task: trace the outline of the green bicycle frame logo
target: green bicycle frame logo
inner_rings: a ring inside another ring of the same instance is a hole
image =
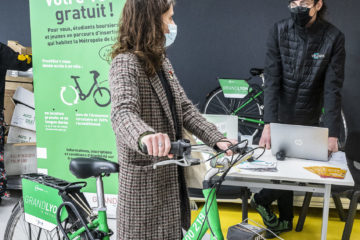
[[[71,76],[71,77],[74,81],[76,86],[75,87],[71,85],[69,86],[75,93],[75,98],[73,101],[69,102],[65,99],[64,95],[67,90],[67,87],[61,87],[60,96],[61,100],[64,104],[68,106],[72,106],[78,104],[79,100],[84,101],[92,95],[94,100],[95,104],[100,107],[106,107],[110,104],[111,100],[110,92],[108,88],[104,87],[100,87],[98,82],[97,80],[100,75],[97,71],[94,70],[89,73],[93,75],[93,84],[90,89],[88,93],[84,93],[78,81],[78,80],[81,76]]]

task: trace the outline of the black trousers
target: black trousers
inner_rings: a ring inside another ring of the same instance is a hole
[[[294,194],[293,191],[281,190],[267,189],[263,189],[258,193],[254,196],[256,203],[265,206],[270,206],[276,199],[277,201],[279,212],[279,219],[281,220],[285,220],[292,221],[293,217],[293,198]]]

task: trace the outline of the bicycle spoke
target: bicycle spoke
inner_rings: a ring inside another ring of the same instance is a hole
[[[230,110],[229,109],[228,110],[226,106],[217,95],[216,97],[217,99],[220,104],[225,112],[227,112],[227,114],[231,114]]]

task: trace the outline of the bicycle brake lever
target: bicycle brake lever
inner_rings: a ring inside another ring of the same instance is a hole
[[[191,158],[191,157],[186,155],[183,159],[177,160],[167,160],[159,162],[153,165],[154,170],[155,169],[159,166],[163,166],[173,164],[175,164],[179,166],[186,167],[197,165],[199,165],[201,161],[200,160],[200,159]]]

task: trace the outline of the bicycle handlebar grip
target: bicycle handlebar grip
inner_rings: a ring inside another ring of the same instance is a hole
[[[190,154],[191,150],[191,145],[189,140],[183,139],[185,140],[179,140],[176,142],[171,142],[171,147],[169,153],[170,154],[172,154],[176,156],[183,156],[187,154]],[[142,144],[141,150],[144,154],[148,154],[147,144]]]

